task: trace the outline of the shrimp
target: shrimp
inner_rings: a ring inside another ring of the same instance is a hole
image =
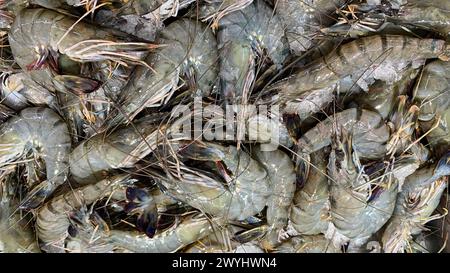
[[[181,174],[167,174],[163,176],[156,177],[158,180],[171,195],[195,208],[220,218],[232,220],[243,220],[262,211],[266,204],[269,196],[269,183],[267,173],[261,164],[250,157],[250,155],[231,146],[225,147],[221,145],[212,143],[199,143],[195,142],[180,146],[179,153],[182,157],[196,160],[216,162],[221,173],[228,185],[226,188],[221,182],[198,171],[194,171],[184,167]]]
[[[430,121],[424,121],[420,122],[420,127],[422,131],[426,133],[427,139],[433,151],[433,154],[439,157],[447,152],[450,148],[450,109],[447,109],[438,116],[437,116]]]
[[[410,65],[415,67],[426,59],[439,57],[444,58],[449,52],[444,40],[411,38],[405,36],[387,35],[385,36],[373,36],[361,38],[343,45],[335,51],[296,74],[273,85],[269,90],[279,90],[280,101],[284,108],[285,113],[297,114],[300,118],[304,119],[321,110],[333,100],[333,91],[339,87],[341,79],[346,79],[359,86],[364,90],[368,90],[368,86],[373,83],[376,79],[384,81],[390,85],[401,78],[401,71]],[[348,90],[339,90],[342,94]]]
[[[389,117],[390,121],[389,126],[378,113],[363,109],[357,108],[351,108],[335,114],[327,118],[305,133],[297,142],[298,149],[303,156],[307,156],[311,153],[319,150],[331,144],[333,133],[342,129],[352,132],[353,145],[355,150],[361,158],[368,159],[378,159],[383,158],[386,154],[392,157],[401,152],[407,152],[417,157],[418,160],[425,161],[428,159],[428,150],[421,144],[413,140],[413,134],[418,115],[418,107],[414,105],[408,109],[405,96],[400,96],[398,102],[396,111],[391,112]],[[411,149],[406,151],[410,145]]]
[[[379,167],[375,166],[374,170],[364,169],[359,160],[358,155],[353,151],[351,135],[349,135],[344,131],[336,138],[333,143],[328,165],[330,198],[330,223],[325,234],[326,237],[332,240],[336,247],[349,243],[349,248],[358,248],[368,241],[372,235],[380,229],[390,218],[394,210],[396,198],[399,187],[399,180],[395,177],[411,174],[420,165],[414,160],[398,161],[391,172],[386,175],[378,173],[386,167],[384,166]],[[370,172],[375,173],[370,178]],[[400,170],[401,174],[396,174]]]
[[[109,10],[108,6],[99,10],[96,14],[95,19],[96,22],[105,27],[115,28],[124,32],[149,41],[154,41],[159,31],[161,31],[163,21],[171,17],[177,16],[178,11],[186,7],[195,0],[171,0],[165,1],[159,0],[155,1],[141,0],[136,0],[132,1],[114,1],[113,5],[120,6]]]
[[[16,171],[17,167],[13,165],[2,169],[0,172],[0,253],[32,253],[39,252],[39,250],[32,226],[27,223],[28,218],[24,216],[18,211],[16,209],[18,204],[18,200],[15,196],[20,185],[15,181],[12,178]]]
[[[45,88],[38,85],[23,72],[8,75],[4,75],[2,79],[1,90],[2,91],[3,103],[8,106],[17,111],[19,111],[31,106],[46,106],[56,110],[57,108],[57,104],[55,96]]]
[[[395,109],[394,109],[396,98],[402,95],[406,95],[408,88],[416,77],[419,71],[411,66],[402,74],[402,78],[397,82],[393,84],[388,84],[385,82],[377,80],[374,84],[370,86],[367,93],[362,93],[357,95],[355,99],[356,103],[361,107],[372,111],[377,112],[386,120],[389,116]],[[420,115],[422,111],[420,111],[419,114]]]
[[[450,92],[450,64],[440,60],[436,60],[426,65],[424,68],[414,91],[414,96],[416,103],[420,105],[419,121],[429,121],[446,110],[450,104],[449,94]]]
[[[414,98],[417,105],[420,105],[420,111],[419,116],[420,126],[423,132],[426,132],[427,140],[437,156],[443,155],[450,148],[450,128],[448,127],[450,123],[450,113],[449,109],[450,101],[449,97],[450,89],[450,78],[449,74],[450,70],[450,65],[442,61],[438,60],[428,64],[425,66],[414,91],[415,91]]]
[[[448,151],[438,162],[432,165],[421,168],[412,175],[408,176],[404,183],[402,191],[398,195],[393,217],[390,219],[382,237],[382,243],[384,251],[391,253],[406,252],[411,252],[410,243],[412,236],[419,234],[425,228],[424,225],[428,222],[441,217],[440,215],[431,215],[439,203],[441,197],[447,185],[448,179],[450,172],[450,154]]]
[[[265,249],[273,249],[276,245],[280,244],[283,237],[284,229],[287,226],[288,222],[289,213],[296,186],[296,178],[293,164],[290,157],[283,152],[279,150],[264,152],[259,146],[255,152],[256,157],[266,170],[270,184],[270,192],[271,194],[267,203],[267,208],[266,217],[269,225],[269,229],[264,238],[263,245]]]
[[[341,0],[321,0],[317,1],[309,0],[304,0],[300,1],[296,0],[277,0],[275,4],[275,11],[279,16],[281,21],[282,21],[291,50],[294,54],[299,55],[303,52],[307,51],[314,43],[314,39],[320,31],[323,26],[333,22],[332,13],[347,1]]]
[[[330,145],[332,141],[332,136],[336,130],[344,129],[348,131],[352,131],[352,139],[353,147],[360,157],[370,159],[376,159],[384,157],[387,151],[386,144],[389,139],[390,135],[389,129],[380,115],[374,112],[362,109],[351,108],[335,114],[321,122],[301,136],[297,143],[300,151],[306,155],[319,150]]]
[[[12,162],[26,155],[31,151],[37,156],[45,160],[47,179],[36,186],[29,192],[21,206],[23,208],[35,208],[40,204],[59,186],[65,182],[68,174],[68,158],[71,147],[70,138],[66,124],[62,120],[56,113],[49,109],[36,107],[23,109],[18,116],[13,117],[3,124],[0,129],[0,143],[2,143],[2,148],[0,152],[0,160],[1,164]]]
[[[233,104],[246,103],[254,78],[255,80],[256,57],[259,57],[262,61],[271,60],[279,70],[287,57],[288,51],[287,42],[284,37],[284,32],[279,18],[264,1],[253,1],[253,3],[237,1],[231,6],[239,6],[238,10],[219,17],[217,21],[218,26],[218,45],[220,52],[220,70],[219,74],[220,82],[220,89],[224,99]],[[246,7],[241,9],[242,5]]]
[[[392,19],[401,23],[405,23],[410,24],[421,26],[441,33],[446,37],[450,32],[450,6],[444,1],[439,1],[435,2],[427,3],[429,1],[414,1],[408,0],[406,4],[402,5],[399,10],[398,15],[393,17]]]
[[[299,236],[293,237],[279,246],[276,250],[276,252],[283,253],[342,253],[341,249],[334,246],[331,241],[326,238],[322,235],[310,235],[308,236]]]
[[[104,197],[111,195],[119,187],[130,181],[130,176],[125,174],[102,180],[94,184],[85,186],[56,197],[47,202],[43,207],[38,210],[36,220],[36,230],[42,249],[48,252],[59,252],[64,251],[64,241],[68,235],[68,229],[71,223],[69,219],[70,214],[80,209],[83,205],[88,205]]]
[[[45,87],[51,91],[69,92],[91,92],[99,86],[98,82],[87,77],[80,76],[81,64],[109,61],[125,64],[143,64],[142,59],[153,45],[142,43],[120,41],[109,32],[82,22],[78,22],[73,18],[47,9],[25,9],[18,12],[9,32],[8,39],[15,60],[20,67],[28,73],[30,77],[40,85]]]
[[[158,107],[167,103],[173,94],[179,87],[180,76],[186,76],[186,82],[192,90],[193,95],[208,95],[212,88],[217,76],[217,70],[214,64],[218,58],[216,42],[212,32],[201,23],[186,19],[181,19],[172,23],[163,30],[157,43],[165,44],[155,52],[147,57],[146,61],[153,69],[141,66],[136,69],[123,89],[116,104],[119,110],[111,113],[111,119],[107,121],[109,126],[128,122],[134,118],[140,111],[146,107]]]
[[[89,139],[82,142],[70,153],[69,158],[70,173],[77,182],[84,184],[100,180],[104,178],[105,172],[115,169],[133,167],[135,163],[153,151],[159,143],[158,137],[162,137],[161,133],[165,130],[165,126],[158,128],[158,122],[161,118],[161,114],[154,116],[147,116],[125,127],[119,129],[111,133],[100,133],[95,135]]]
[[[157,235],[153,238],[149,238],[144,235],[137,235],[124,231],[116,230],[112,230],[107,238],[107,240],[117,248],[123,248],[133,252],[146,253],[161,253],[174,252],[185,246],[195,242],[206,236],[213,231],[213,226],[212,221],[203,216],[197,214],[186,218],[180,224],[169,229]]]
[[[296,233],[306,235],[314,235],[325,232],[327,228],[330,215],[329,208],[330,210],[329,195],[328,182],[326,166],[327,159],[325,150],[320,150],[320,151],[312,153],[310,163],[310,164],[315,167],[310,170],[303,188],[295,193],[293,204],[290,215],[289,227],[293,228]]]

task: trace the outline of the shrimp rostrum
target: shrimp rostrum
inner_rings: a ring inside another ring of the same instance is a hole
[[[383,233],[382,242],[384,251],[389,253],[408,252],[412,252],[411,243],[414,236],[419,235],[422,231],[426,229],[424,225],[428,222],[443,216],[440,215],[432,215],[439,204],[440,199],[447,185],[450,172],[450,153],[448,152],[436,163],[422,168],[406,178],[402,190],[398,195],[393,217],[389,221],[387,226]]]

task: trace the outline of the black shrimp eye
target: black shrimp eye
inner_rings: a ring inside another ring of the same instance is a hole
[[[78,233],[77,229],[72,225],[71,224],[68,228],[68,234],[72,237],[76,237]]]
[[[127,200],[133,201],[132,200],[136,199],[136,188],[132,188],[130,187],[126,189],[126,196]]]

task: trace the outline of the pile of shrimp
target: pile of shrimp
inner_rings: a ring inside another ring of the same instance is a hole
[[[406,253],[450,252],[447,188],[450,170],[450,3],[442,0],[38,0],[1,0],[0,5],[0,252],[173,252],[340,253],[361,252]]]

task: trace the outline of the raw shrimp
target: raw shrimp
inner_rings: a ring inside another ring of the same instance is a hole
[[[374,112],[367,110],[355,108],[351,108],[335,114],[319,123],[313,128],[306,132],[297,142],[299,149],[302,153],[309,154],[330,145],[332,141],[332,137],[335,132],[342,129],[352,132],[353,143],[353,147],[360,157],[364,158],[373,159],[382,158],[387,153],[386,144],[389,139],[390,135],[389,127],[385,123],[380,115]]]
[[[412,175],[408,176],[405,181],[402,190],[398,196],[393,217],[389,221],[382,238],[383,248],[385,252],[411,252],[410,243],[412,236],[419,234],[425,228],[424,225],[429,221],[442,217],[439,215],[431,215],[438,205],[443,192],[446,188],[450,171],[450,152],[447,152],[438,162],[432,165],[421,168]]]
[[[238,150],[233,146],[226,147],[212,143],[200,143],[194,142],[182,146],[179,152],[183,157],[202,161],[211,161],[216,163],[227,183],[228,187],[224,186],[220,181],[198,172],[183,168],[183,172],[179,176],[167,174],[168,175],[158,177],[158,179],[171,195],[178,199],[187,203],[191,206],[217,217],[233,220],[243,220],[260,212],[265,206],[267,202],[269,194],[269,179],[266,171],[259,162],[251,158],[249,154]]]
[[[32,189],[21,206],[24,208],[34,208],[40,204],[59,186],[65,182],[68,174],[68,158],[71,147],[70,138],[66,124],[62,120],[56,113],[49,109],[36,107],[23,109],[18,116],[13,117],[3,124],[0,129],[0,142],[2,146],[0,154],[0,160],[1,164],[9,163],[27,155],[30,151],[34,152],[36,156],[41,158],[45,161],[46,169],[47,179]]]
[[[173,16],[177,16],[178,11],[186,7],[195,0],[159,0],[153,1],[143,0],[135,1],[114,1],[112,6],[118,6],[111,9],[107,6],[99,10],[96,14],[95,21],[105,27],[115,28],[148,41],[154,41],[157,34],[161,29],[163,20],[167,19]]]
[[[146,107],[158,107],[167,103],[173,94],[182,84],[179,83],[181,76],[186,76],[186,83],[194,95],[208,95],[216,81],[217,71],[215,64],[218,58],[217,45],[211,30],[201,23],[187,19],[181,19],[172,23],[161,32],[158,43],[164,45],[155,52],[147,57],[146,61],[153,69],[141,66],[137,67],[126,85],[123,89],[116,104],[119,109],[111,114],[111,118],[108,122],[109,125],[113,125],[128,122],[132,119],[142,110]]]
[[[432,1],[431,3],[428,1],[412,1],[408,0],[406,4],[401,6],[398,15],[391,18],[397,22],[411,24],[415,26],[419,26],[427,28],[433,31],[439,32],[445,37],[450,34],[450,6],[444,1]]]
[[[263,151],[259,146],[255,152],[256,157],[266,170],[269,179],[270,193],[269,199],[267,202],[267,209],[266,216],[269,229],[263,241],[263,245],[265,249],[272,249],[282,242],[281,241],[285,232],[284,229],[287,226],[290,209],[296,186],[296,177],[293,164],[291,158],[283,152],[279,150],[271,151]]]
[[[399,187],[399,182],[397,177],[403,177],[412,173],[417,169],[419,165],[414,159],[410,160],[405,160],[396,162],[391,173],[386,174],[380,173],[386,166],[375,166],[372,171],[368,167],[365,171],[359,160],[358,156],[353,149],[352,138],[345,131],[341,131],[341,135],[337,135],[333,143],[328,165],[328,173],[330,177],[329,185],[330,195],[330,224],[325,234],[338,247],[348,243],[350,249],[360,247],[369,240],[371,236],[381,228],[390,218],[394,210],[396,198]],[[371,171],[375,175],[369,176]]]
[[[271,149],[269,145],[273,144],[278,145],[284,147],[293,147],[293,142],[290,136],[287,128],[283,121],[278,116],[272,116],[268,117],[265,115],[258,114],[249,117],[246,121],[246,124],[249,138],[253,138],[258,143],[267,151]]]
[[[283,24],[290,47],[294,54],[299,55],[303,52],[308,50],[314,43],[314,39],[323,27],[333,22],[332,13],[347,1],[341,0],[320,0],[316,1],[312,0],[277,0],[275,3],[275,10]]]
[[[280,102],[285,105],[284,112],[298,114],[301,119],[305,119],[312,114],[320,111],[333,100],[333,91],[338,88],[341,80],[345,78],[356,84],[364,90],[368,90],[368,85],[372,84],[376,79],[392,84],[400,79],[402,71],[409,65],[416,67],[426,59],[444,57],[449,53],[445,41],[433,39],[421,39],[404,36],[388,35],[384,36],[373,36],[361,38],[343,45],[323,59],[314,63],[300,72],[275,84],[268,89],[279,89]],[[349,90],[338,90],[343,93]]]
[[[102,180],[94,184],[75,189],[62,195],[55,197],[48,202],[37,212],[36,223],[36,227],[37,235],[41,244],[41,248],[49,252],[64,252],[64,241],[68,234],[68,229],[71,224],[69,217],[73,213],[83,207],[103,198],[113,194],[120,186],[130,181],[130,175],[123,174],[107,179]]]
[[[325,232],[327,228],[329,219],[330,218],[329,211],[330,207],[327,171],[326,167],[327,157],[325,150],[321,150],[311,154],[311,159],[309,163],[313,166],[310,170],[303,188],[295,193],[293,204],[289,219],[290,219],[289,226],[293,228],[296,233],[307,235],[313,235]]]
[[[394,109],[396,98],[401,95],[406,95],[408,89],[418,73],[418,69],[410,67],[402,74],[402,78],[397,82],[393,84],[388,84],[385,82],[378,80],[373,84],[369,87],[369,89],[367,93],[364,92],[359,94],[355,97],[355,101],[358,105],[358,106],[372,111],[377,112],[384,118],[382,119],[387,119]]]
[[[426,135],[428,141],[437,156],[443,155],[450,148],[450,128],[448,127],[450,123],[450,112],[449,108],[450,104],[450,65],[446,62],[437,60],[425,66],[416,86],[414,96],[416,103],[420,106],[419,119],[421,129]]]
[[[72,152],[69,157],[70,172],[76,181],[83,184],[101,180],[106,172],[115,169],[133,167],[135,163],[153,151],[159,143],[157,137],[163,137],[162,132],[165,126],[158,128],[158,123],[161,119],[161,115],[152,115],[143,118],[123,128],[121,128],[111,133],[100,133],[87,140],[80,143]]]
[[[152,46],[146,43],[126,42],[120,41],[108,31],[82,22],[77,23],[75,19],[51,10],[41,9],[24,9],[18,13],[10,29],[8,38],[15,61],[25,71],[40,85],[52,91],[57,91],[65,92],[70,91],[87,92],[95,90],[98,86],[98,82],[88,78],[79,76],[82,63],[108,61],[116,61],[120,63],[127,63],[142,64],[141,60]],[[62,86],[68,89],[59,90]]]
[[[450,148],[450,109],[443,111],[440,116],[437,116],[430,121],[425,122],[425,121],[420,122],[420,126],[422,131],[427,134],[427,139],[433,151],[433,154],[439,157],[447,152]]]
[[[16,171],[17,167],[13,165],[2,169],[0,172],[0,253],[30,253],[39,252],[38,246],[32,226],[29,223],[28,217],[26,217],[16,209],[18,205],[17,194],[20,181],[13,181],[13,178]]]
[[[264,1],[254,1],[244,8],[225,15],[218,22],[218,45],[220,52],[220,87],[223,97],[230,103],[237,104],[246,103],[256,72],[256,57],[263,61],[271,60],[276,65],[277,69],[281,68],[289,52],[287,42],[284,36],[284,31],[279,18]],[[235,2],[238,4],[243,2]]]
[[[1,88],[2,93],[3,103],[17,111],[18,111],[31,106],[46,106],[56,111],[57,108],[55,96],[45,88],[39,85],[31,79],[23,72],[3,76]]]
[[[145,235],[136,235],[128,232],[117,230],[112,230],[110,235],[108,237],[108,241],[119,248],[124,248],[132,252],[147,253],[161,253],[174,252],[185,246],[195,242],[206,236],[213,231],[212,221],[205,217],[197,214],[193,216],[188,217],[182,221],[179,225],[173,227],[157,235],[153,238],[149,238]]]
[[[421,75],[419,77],[418,82],[414,90],[414,97],[418,105],[420,105],[419,121],[429,121],[437,115],[441,114],[449,107],[450,103],[450,64],[440,60],[436,60],[426,65],[423,70]]]

